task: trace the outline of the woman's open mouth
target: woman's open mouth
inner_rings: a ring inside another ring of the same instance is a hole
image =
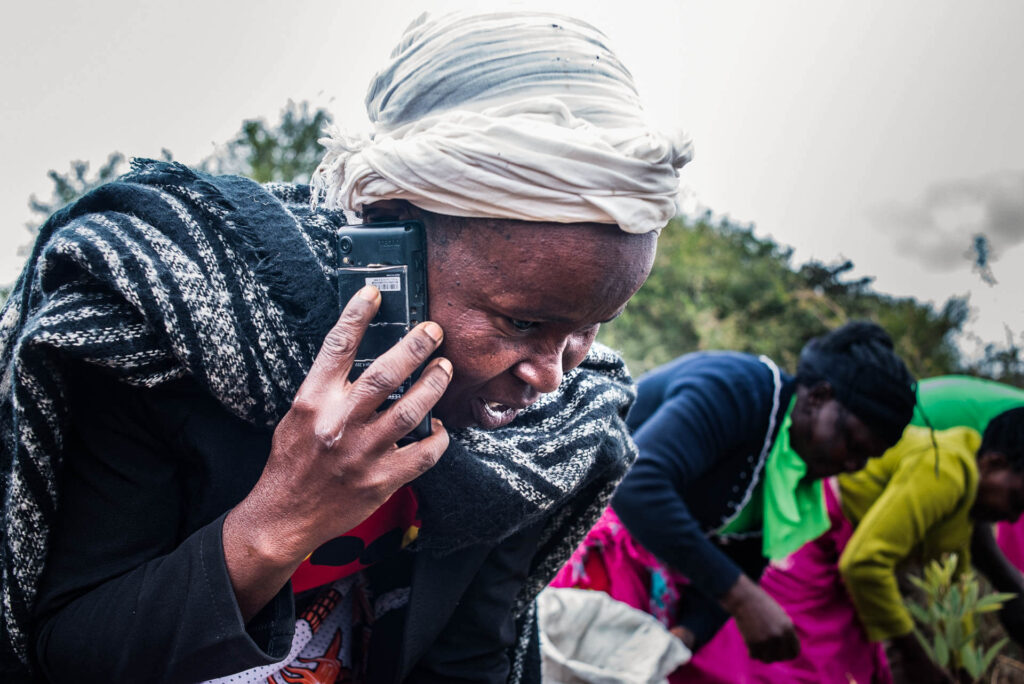
[[[474,416],[479,427],[486,430],[491,430],[503,427],[515,419],[520,410],[503,404],[499,402],[486,401],[481,398],[474,398],[471,403]]]

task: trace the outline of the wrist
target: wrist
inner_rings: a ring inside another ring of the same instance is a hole
[[[288,581],[306,555],[297,549],[281,544],[273,528],[266,525],[262,516],[254,516],[244,501],[227,513],[221,529],[224,560],[242,619],[246,624],[259,612]]]
[[[720,603],[725,610],[732,615],[736,615],[743,607],[760,589],[745,575],[741,573],[737,579],[727,592],[721,597]]]
[[[314,542],[303,538],[285,516],[277,516],[267,507],[252,503],[247,497],[230,511],[225,519],[222,535],[226,556],[233,556],[257,567],[281,570],[297,567],[318,545]]]

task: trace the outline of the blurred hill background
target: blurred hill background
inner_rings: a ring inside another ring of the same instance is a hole
[[[966,372],[1024,387],[1024,362],[1014,331],[1008,331],[1005,344],[987,343],[981,356],[965,357],[957,343],[971,312],[966,298],[952,297],[939,307],[910,297],[898,298],[873,290],[871,277],[851,278],[852,261],[793,263],[791,248],[755,234],[754,228],[705,211],[698,215],[677,217],[660,236],[657,259],[650,278],[630,303],[623,315],[603,328],[598,339],[622,351],[636,376],[681,354],[703,349],[730,349],[768,355],[792,371],[805,341],[851,319],[866,318],[879,322],[891,333],[901,354],[917,377]],[[331,119],[327,110],[289,101],[275,122],[255,118],[243,121],[237,133],[211,155],[192,164],[211,173],[237,173],[260,181],[304,182],[321,157],[317,137]],[[50,196],[28,198],[33,217],[27,228],[33,233],[56,210],[128,169],[125,154],[115,151],[94,171],[87,162],[71,161],[67,170],[51,170],[48,174],[53,186]],[[985,276],[984,243],[973,254],[981,278]],[[173,159],[172,151],[162,150],[164,159]]]

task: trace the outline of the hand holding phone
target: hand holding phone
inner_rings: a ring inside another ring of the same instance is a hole
[[[446,429],[435,419],[428,437],[401,446],[397,444],[444,394],[452,374],[451,362],[443,358],[429,359],[443,340],[443,331],[435,322],[422,323],[384,353],[354,383],[348,380],[360,338],[378,312],[381,296],[374,287],[365,287],[349,301],[325,339],[289,409],[275,428],[267,464],[251,492],[226,516],[222,532],[225,560],[241,613],[248,620],[273,597],[299,564],[323,543],[349,531],[376,511],[394,492],[436,464],[449,444]],[[397,381],[426,364],[421,377],[402,397],[400,404],[382,412],[378,409]]]

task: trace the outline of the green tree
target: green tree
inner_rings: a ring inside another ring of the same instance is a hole
[[[322,149],[317,141],[323,130],[331,121],[329,113],[321,108],[311,109],[308,102],[296,103],[289,101],[274,124],[269,124],[263,119],[245,120],[235,136],[198,164],[201,169],[214,173],[231,173],[249,177],[259,182],[281,181],[286,182],[299,182],[307,180],[321,158]],[[90,163],[82,160],[72,161],[66,173],[50,170],[47,174],[53,185],[48,199],[42,201],[34,193],[28,201],[34,218],[26,225],[33,234],[52,213],[77,199],[96,187],[117,177],[127,170],[126,155],[115,150],[94,173],[90,173]],[[168,161],[173,159],[171,152],[163,148],[161,158]]]
[[[1014,332],[1007,326],[1005,330],[1006,340],[1005,344],[991,343],[984,345],[982,357],[971,364],[967,370],[974,374],[985,377],[993,377],[1024,388],[1024,331],[1015,337]],[[992,270],[992,247],[987,236],[980,233],[973,237],[970,254],[973,270],[978,274],[981,281],[990,287],[1000,286]]]
[[[318,142],[323,130],[332,121],[329,113],[323,108],[312,109],[307,102],[297,103],[289,101],[273,125],[262,119],[245,120],[234,137],[197,165],[200,169],[213,173],[232,173],[249,177],[259,182],[302,182],[308,179],[321,158],[322,149]],[[43,200],[33,194],[28,201],[33,217],[25,226],[33,236],[50,215],[100,185],[116,178],[127,170],[126,156],[118,151],[110,153],[105,163],[92,174],[90,162],[78,160],[71,162],[67,173],[50,170],[47,175],[53,184],[49,198]],[[8,288],[0,288],[0,305],[6,300]],[[172,154],[164,148],[160,156],[165,160],[172,161]],[[18,252],[27,253],[29,246],[25,245]]]
[[[28,202],[33,218],[25,225],[33,235],[51,214],[75,200],[94,188],[117,177],[124,171],[125,161],[124,155],[115,151],[109,155],[106,161],[94,174],[90,174],[90,162],[79,160],[72,161],[66,174],[51,169],[47,174],[53,184],[49,199],[42,200],[32,193]]]
[[[802,347],[811,338],[854,318],[875,319],[892,334],[896,347],[919,377],[959,371],[961,361],[952,338],[965,323],[968,312],[966,301],[954,297],[938,310],[910,298],[895,298],[872,291],[870,278],[846,279],[854,264],[849,261],[831,265],[813,261],[796,268],[792,264],[792,249],[755,235],[751,226],[738,226],[727,219],[716,221],[708,214],[697,219],[676,218],[663,231],[651,277],[632,300],[621,317],[602,329],[601,340],[622,351],[637,374],[682,354],[700,349],[728,349],[768,355],[786,368],[794,370]]]
[[[260,182],[307,182],[324,153],[318,142],[324,129],[331,121],[330,114],[323,108],[311,109],[308,102],[297,103],[289,101],[275,124],[268,124],[263,118],[245,120],[236,136],[210,157],[201,163],[202,169],[217,173],[231,173],[246,176]]]
[[[51,214],[81,197],[91,190],[121,175],[126,169],[126,157],[120,152],[116,151],[109,154],[105,163],[100,166],[94,174],[89,174],[91,163],[81,160],[72,161],[66,174],[51,169],[47,174],[53,184],[49,198],[45,201],[38,198],[35,194],[31,195],[28,204],[34,216],[26,225],[33,236]],[[172,160],[173,154],[165,148],[161,150],[161,158],[168,161]]]
[[[1024,350],[1022,346],[1024,342],[1024,334],[1021,334],[1019,340],[1014,338],[1012,331],[1007,327],[1006,332],[1006,340],[1005,344],[991,343],[984,345],[982,357],[968,366],[966,372],[983,377],[989,377],[1024,388]]]

